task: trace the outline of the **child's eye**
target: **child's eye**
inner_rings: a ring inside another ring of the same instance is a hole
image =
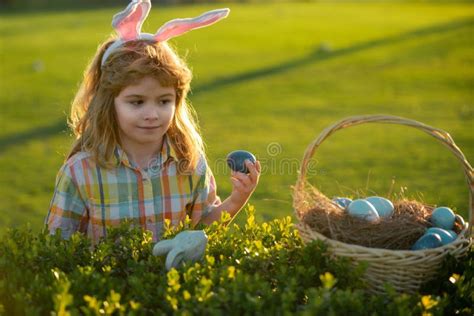
[[[143,101],[141,100],[134,100],[129,102],[132,103],[130,104],[137,106],[141,105],[142,103],[143,105]]]
[[[160,105],[168,105],[172,103],[174,101],[171,99],[162,99],[164,100],[160,100]]]

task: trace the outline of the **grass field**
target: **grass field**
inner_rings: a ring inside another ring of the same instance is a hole
[[[250,202],[256,206],[259,219],[269,219],[293,214],[290,186],[296,182],[298,165],[308,144],[328,125],[346,116],[381,113],[404,116],[448,131],[472,163],[474,156],[474,89],[474,6],[470,4],[402,3],[391,2],[373,3],[355,1],[340,3],[227,4],[232,10],[230,17],[214,27],[192,32],[174,41],[194,69],[193,94],[189,97],[197,111],[221,197],[226,198],[230,191],[229,173],[222,162],[228,152],[239,148],[253,151],[263,163],[264,170],[259,186]],[[111,16],[122,8],[66,12],[15,14],[0,13],[0,210],[0,231],[29,221],[36,230],[40,230],[53,191],[55,176],[72,141],[64,124],[69,106],[86,64],[98,45],[111,31]],[[422,199],[430,204],[449,205],[467,217],[468,192],[461,166],[445,147],[421,132],[407,127],[384,125],[363,125],[342,131],[330,137],[316,153],[310,181],[328,195],[386,194],[390,191]],[[176,17],[193,16],[216,6],[153,7],[143,31],[154,32],[163,22]]]

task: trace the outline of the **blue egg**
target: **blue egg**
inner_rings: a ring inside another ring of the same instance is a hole
[[[457,236],[455,232],[451,230],[445,230],[441,228],[437,227],[432,227],[428,229],[425,234],[434,233],[434,234],[438,234],[440,237],[443,245],[449,244],[450,243],[455,240],[456,240]]]
[[[341,208],[346,209],[348,206],[352,201],[352,199],[343,197],[335,197],[331,200],[334,202],[341,207]]]
[[[457,239],[458,235],[455,231],[451,230],[445,230],[456,239]]]
[[[449,230],[452,230],[455,220],[455,215],[453,211],[449,208],[447,207],[438,207],[433,210],[431,217],[431,221],[434,226]]]
[[[232,152],[227,155],[227,163],[230,168],[235,171],[247,174],[250,173],[245,164],[245,160],[249,159],[252,163],[256,163],[256,159],[254,155],[251,153],[247,151],[241,150],[237,150]]]
[[[394,208],[394,207],[393,203],[389,200],[385,198],[376,196],[372,196],[365,199],[367,201],[374,206],[377,212],[380,217],[388,218],[389,217],[393,214]]]
[[[441,237],[437,234],[433,233],[427,233],[418,239],[412,247],[411,249],[414,250],[418,250],[435,248],[439,247],[443,245]]]
[[[374,222],[378,220],[379,216],[374,206],[365,200],[361,199],[358,199],[353,201],[348,205],[347,209],[349,214],[352,216],[367,220],[367,221]]]

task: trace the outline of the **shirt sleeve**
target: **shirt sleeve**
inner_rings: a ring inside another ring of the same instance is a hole
[[[79,188],[73,178],[72,167],[66,163],[59,171],[56,179],[56,183],[48,214],[45,220],[45,225],[50,234],[55,234],[57,229],[60,227],[62,238],[69,239],[72,234],[80,229],[82,223],[87,220],[87,208],[80,194]]]
[[[201,171],[199,176],[196,178],[198,179],[193,194],[194,197],[193,206],[191,217],[192,224],[195,225],[204,217],[208,215],[212,211],[213,207],[216,207],[222,203],[219,196],[217,194],[217,188],[215,179],[213,174],[211,170],[205,162],[196,168]]]

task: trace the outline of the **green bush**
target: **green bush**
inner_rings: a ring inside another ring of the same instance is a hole
[[[112,315],[177,314],[234,315],[251,314],[274,315],[299,314],[347,315],[386,314],[390,315],[451,314],[472,315],[473,283],[473,250],[461,262],[448,258],[440,276],[417,295],[399,295],[388,289],[388,295],[370,296],[364,293],[363,266],[353,267],[345,260],[331,260],[324,244],[319,242],[304,245],[289,217],[262,223],[255,223],[253,206],[246,208],[247,220],[243,227],[224,225],[230,219],[226,213],[220,222],[205,228],[209,241],[206,255],[202,262],[184,265],[168,272],[164,269],[165,257],[152,256],[151,234],[125,225],[108,231],[108,236],[93,249],[84,235],[76,234],[68,241],[44,233],[36,234],[27,228],[9,230],[0,241],[0,314],[13,315],[41,315],[45,314],[68,315]],[[189,227],[189,221],[177,228],[166,227],[164,238],[169,238]]]

